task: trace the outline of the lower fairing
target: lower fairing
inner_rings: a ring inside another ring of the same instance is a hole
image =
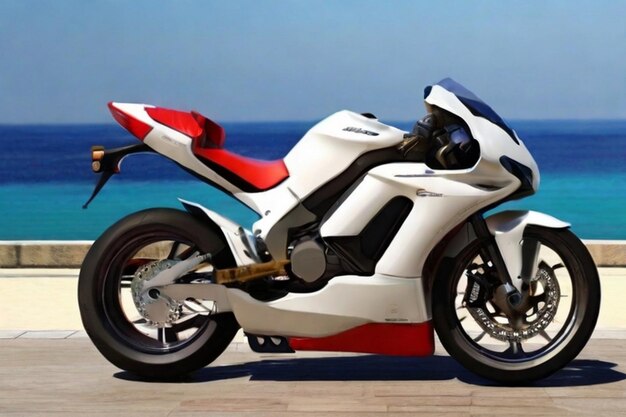
[[[340,276],[333,279],[322,289],[313,293],[292,293],[280,299],[269,302],[258,301],[243,291],[236,289],[227,289],[230,307],[242,328],[248,333],[275,336],[315,338],[331,336],[365,324],[374,323],[411,324],[428,322],[430,318],[426,306],[421,278],[397,278],[380,275],[368,276]]]

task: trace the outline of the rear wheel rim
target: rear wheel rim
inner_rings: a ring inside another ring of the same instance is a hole
[[[166,252],[165,258],[174,258],[178,255],[189,256],[199,247],[189,239],[171,231],[153,231],[146,233],[141,233],[127,240],[121,249],[117,251],[110,262],[105,263],[103,292],[101,296],[101,300],[107,323],[113,330],[118,340],[135,350],[150,354],[164,354],[176,352],[205,341],[209,339],[216,329],[216,322],[210,319],[213,311],[207,307],[204,311],[190,313],[188,306],[184,306],[182,316],[170,326],[152,326],[141,315],[132,301],[130,282],[133,277],[130,273],[135,264],[140,265],[145,262],[150,262],[164,258],[146,257],[145,254],[156,247],[161,246],[157,251]],[[205,305],[201,303],[195,308],[198,310]]]

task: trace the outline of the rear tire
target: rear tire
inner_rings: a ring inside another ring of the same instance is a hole
[[[182,259],[194,252],[213,254],[212,263],[216,268],[232,267],[234,262],[228,247],[215,231],[186,212],[172,209],[151,209],[132,214],[113,225],[93,244],[84,261],[79,275],[78,294],[81,317],[85,330],[99,351],[114,365],[143,377],[162,379],[177,377],[199,369],[216,359],[227,347],[237,332],[239,326],[232,313],[211,313],[209,309],[198,312],[181,313],[181,320],[185,318],[184,329],[175,322],[170,326],[152,324],[142,318],[132,302],[127,301],[133,274],[132,265],[151,262],[164,258]],[[170,253],[159,258],[145,259],[146,250],[160,246]],[[187,248],[181,254],[180,248]]]
[[[441,342],[450,355],[471,371],[486,378],[508,384],[520,384],[547,377],[565,366],[578,355],[588,341],[593,331],[598,317],[600,304],[600,287],[598,275],[594,262],[583,243],[570,230],[528,226],[524,233],[524,239],[537,240],[550,260],[560,256],[561,261],[550,267],[546,262],[542,268],[553,275],[543,281],[544,291],[536,290],[539,295],[533,295],[534,299],[547,301],[537,301],[537,306],[528,310],[535,313],[521,319],[530,335],[522,336],[522,340],[505,339],[490,329],[488,325],[495,325],[496,330],[511,327],[511,335],[516,330],[503,312],[495,305],[493,292],[477,290],[484,285],[485,279],[471,280],[467,274],[483,274],[484,269],[492,269],[491,275],[482,275],[488,278],[494,274],[492,263],[482,258],[479,240],[470,243],[455,259],[445,259],[433,285],[433,323]],[[472,297],[479,298],[483,294],[493,294],[484,296],[486,300],[479,314],[464,314],[473,311]],[[541,319],[549,322],[544,329]],[[566,271],[570,279],[563,278]],[[554,305],[558,306],[546,313]]]

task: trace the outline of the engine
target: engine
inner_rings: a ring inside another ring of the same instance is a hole
[[[324,246],[322,242],[317,239],[310,237],[304,237],[294,243],[290,258],[291,262],[291,271],[299,278],[308,283],[314,282],[325,275],[327,267],[327,260]]]

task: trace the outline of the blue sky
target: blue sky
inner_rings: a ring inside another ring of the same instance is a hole
[[[626,118],[626,1],[397,1],[343,0],[339,1],[287,0],[230,1],[60,0],[56,1],[6,0],[0,1],[0,123],[83,123],[112,121],[105,105],[110,100],[148,103],[168,107],[197,110],[214,119],[224,121],[285,120],[315,120],[342,108],[372,112],[387,120],[409,120],[422,116],[422,87],[450,75],[492,105],[505,118]]]

